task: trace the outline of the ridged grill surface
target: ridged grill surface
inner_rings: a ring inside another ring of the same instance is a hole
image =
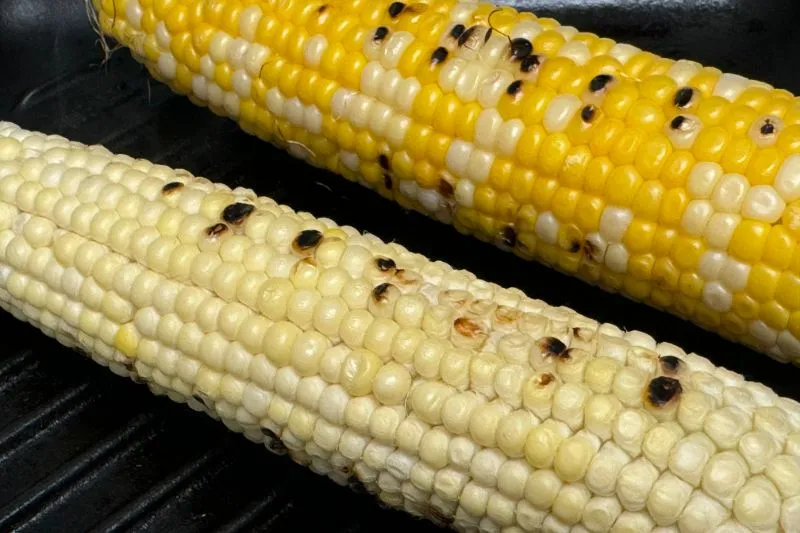
[[[371,498],[343,489],[226,430],[221,424],[149,393],[148,389],[122,379],[2,313],[0,325],[0,531],[171,531],[193,531],[436,532],[437,528],[398,513],[382,509]],[[538,265],[527,263],[418,215],[408,213],[359,186],[311,168],[238,131],[236,126],[147,81],[147,74],[124,52],[115,53],[104,66],[79,0],[0,0],[0,117],[28,129],[45,131],[192,171],[232,185],[243,184],[278,201],[370,231],[385,239],[395,239],[413,250],[473,271],[482,278],[522,289],[531,295],[631,329],[639,329],[698,353],[774,388],[778,393],[800,399],[796,369],[780,365],[669,316],[587,286]],[[800,92],[800,71],[791,67],[791,58],[800,52],[800,35],[794,30],[800,6],[788,0],[771,0],[754,5],[744,0],[693,2],[690,8],[670,0],[601,2],[590,0],[525,2],[520,4],[542,8],[563,22],[674,57],[688,57]]]

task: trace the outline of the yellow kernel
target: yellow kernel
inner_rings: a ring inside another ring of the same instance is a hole
[[[674,226],[679,224],[689,200],[687,191],[682,188],[670,188],[664,195],[661,205],[661,209],[659,218],[662,223],[666,225],[670,225]]]
[[[772,183],[785,158],[775,146],[769,146],[771,147],[761,148],[755,150],[746,171],[746,175],[751,185],[768,185]]]
[[[767,240],[770,226],[762,222],[751,220],[742,220],[734,231],[729,246],[729,250],[732,255],[746,263],[754,263],[760,260],[763,255]]]
[[[538,162],[538,154],[546,136],[543,126],[538,126],[527,127],[520,137],[517,144],[516,157],[520,164],[529,168],[535,166]]]
[[[561,33],[551,29],[547,29],[539,33],[533,41],[533,48],[539,53],[549,57],[554,56],[563,45],[565,40]],[[567,58],[558,58],[562,60]]]
[[[776,301],[792,311],[800,309],[800,277],[793,273],[787,272],[782,272],[779,277],[776,288]]]
[[[624,72],[629,76],[633,78],[640,78],[642,72],[658,57],[650,52],[640,51],[632,56],[624,65]]]
[[[444,168],[446,156],[451,143],[452,138],[440,133],[433,133],[427,147],[427,158],[433,165],[439,168]]]
[[[698,104],[695,113],[701,121],[704,126],[714,126],[719,124],[727,114],[728,110],[731,105],[728,100],[720,96],[712,96],[709,98],[702,99]]]
[[[725,116],[722,121],[722,126],[729,130],[733,137],[742,136],[746,135],[752,124],[758,117],[758,113],[752,108],[745,106],[733,106]]]
[[[665,227],[658,227],[654,238],[652,251],[658,257],[667,256],[671,251],[679,232],[674,229]]]
[[[749,295],[745,293],[736,293],[733,298],[731,310],[739,316],[745,319],[750,319],[754,318],[758,315],[759,307],[759,303]]]
[[[684,187],[688,175],[694,166],[696,161],[691,152],[683,151],[676,151],[668,156],[660,175],[660,179],[666,188],[679,187]]]
[[[613,118],[609,118],[604,120],[593,129],[593,133],[589,145],[592,153],[598,156],[608,155],[614,147],[616,142],[619,137],[625,130],[625,123],[621,120]]]
[[[670,254],[677,266],[683,270],[695,268],[699,263],[700,259],[706,248],[704,242],[700,239],[687,236],[679,236],[676,239]]]
[[[654,286],[651,291],[649,300],[650,304],[658,308],[664,309],[668,309],[672,306],[674,299],[673,293],[658,287]]]
[[[378,155],[377,143],[372,135],[367,131],[361,131],[356,135],[354,148],[356,153],[362,160],[373,161],[377,159]]]
[[[158,19],[152,10],[144,10],[141,20],[140,24],[144,33],[148,35],[152,35],[155,30],[156,24],[158,23]]]
[[[584,68],[574,69],[562,79],[562,82],[558,89],[560,93],[571,94],[578,96],[585,92],[586,88],[590,81],[595,76],[590,71]]]
[[[702,293],[702,289],[704,284],[703,279],[697,274],[693,272],[685,272],[681,274],[678,285],[678,287],[681,293],[686,296],[693,299],[699,299]]]
[[[572,220],[575,214],[578,200],[581,194],[580,191],[565,187],[560,187],[556,192],[552,199],[551,210],[558,219],[562,221]]]
[[[615,74],[621,70],[622,66],[618,60],[606,54],[616,43],[610,39],[604,38],[599,39],[594,40],[590,46],[590,51],[593,57],[584,65],[584,69],[588,71],[592,77],[602,73]]]
[[[727,333],[735,338],[745,334],[748,328],[747,323],[744,319],[733,312],[730,311],[722,315],[720,325],[723,330],[723,334]]]
[[[324,51],[321,58],[319,67],[322,75],[330,79],[338,79],[340,70],[342,69],[346,56],[348,55],[343,45],[338,42],[332,42]]]
[[[580,146],[573,146],[569,151],[566,157],[559,176],[560,180],[566,187],[581,188],[583,184],[583,180],[586,169],[594,156],[587,145]]]
[[[439,183],[439,176],[436,167],[426,160],[415,161],[413,168],[413,175],[420,187],[428,189],[434,189],[438,187]]]
[[[776,145],[777,148],[787,154],[792,154],[800,152],[800,124],[792,124],[785,127],[780,133]]]
[[[774,298],[780,276],[780,272],[762,263],[756,263],[752,267],[747,280],[747,292],[756,300],[760,302],[766,302]]]
[[[721,322],[721,314],[717,311],[711,309],[701,302],[698,302],[694,312],[694,319],[698,325],[707,329],[715,329],[719,327]]]
[[[575,216],[575,221],[579,228],[586,232],[596,231],[598,229],[601,216],[606,204],[604,199],[600,197],[587,194],[581,194],[577,202]]]
[[[536,176],[533,170],[518,167],[514,167],[510,179],[510,185],[507,187],[510,193],[517,202],[522,202],[527,200],[530,198],[531,192]]]
[[[634,197],[632,204],[632,208],[635,214],[640,217],[649,220],[657,220],[659,215],[661,203],[665,192],[663,184],[657,180],[653,179],[644,182]]]
[[[660,287],[673,290],[677,288],[680,277],[680,271],[670,259],[665,257],[661,257],[654,262],[652,273],[652,278]]]
[[[362,55],[355,53],[351,53],[339,67],[338,78],[341,82],[343,86],[353,89],[357,89],[360,85],[361,75],[364,67],[367,61]]]
[[[229,65],[225,63],[222,63],[215,66],[215,81],[221,88],[227,92],[230,92],[232,89],[232,80],[231,82],[232,73]]]
[[[397,68],[404,77],[412,77],[424,60],[429,58],[431,52],[428,45],[420,40],[414,40],[407,46],[400,59]]]
[[[414,159],[412,159],[407,151],[403,151],[399,152],[395,152],[392,156],[391,163],[391,168],[396,176],[401,179],[414,179],[415,177],[413,171],[414,163]]]
[[[646,180],[655,180],[661,172],[668,158],[672,152],[672,146],[668,138],[662,134],[657,134],[648,138],[640,145],[635,158],[634,163],[642,178]]]
[[[613,118],[624,119],[639,96],[639,92],[634,83],[621,80],[608,91],[602,105],[603,110],[608,116]]]
[[[792,104],[791,99],[785,98],[774,98],[762,109],[762,113],[766,115],[772,115],[780,117],[783,117]],[[775,90],[775,94],[777,94],[779,90]]]
[[[490,187],[484,186],[476,188],[474,195],[474,208],[483,213],[493,215],[495,210],[496,196],[495,190]]]
[[[711,126],[701,130],[696,139],[693,146],[693,154],[698,160],[716,162],[720,160],[730,138],[730,134],[724,127],[718,126]]]
[[[475,102],[470,102],[463,107],[460,113],[456,116],[455,133],[459,138],[468,141],[472,141],[474,137],[475,123],[482,110],[481,106]]]
[[[655,262],[655,258],[653,254],[648,253],[646,254],[638,254],[634,255],[629,259],[628,266],[628,270],[631,275],[638,280],[651,280]],[[644,300],[646,297],[639,298]]]
[[[636,218],[630,224],[624,236],[623,242],[632,254],[633,253],[650,251],[655,235],[657,227],[655,223]]]
[[[502,158],[496,158],[493,163],[489,173],[488,183],[494,188],[498,190],[508,190],[512,183],[512,175],[515,170],[515,167],[512,161]]]
[[[546,175],[557,175],[562,165],[571,146],[569,139],[564,133],[558,133],[547,136],[543,141],[539,151],[538,164],[540,171]]]
[[[747,136],[731,139],[720,161],[721,165],[726,172],[745,174],[756,149],[755,145]]]
[[[783,226],[777,225],[771,228],[766,244],[763,257],[763,261],[776,269],[783,270],[787,269],[791,263],[792,258],[795,252],[797,241],[790,231],[790,230]]]
[[[543,178],[539,177],[533,184],[531,196],[531,202],[538,212],[543,212],[549,209],[553,197],[559,186],[557,180],[549,178]]]
[[[697,89],[707,98],[711,96],[718,81],[721,73],[718,69],[705,67],[689,81],[689,86]]]
[[[282,71],[278,81],[278,87],[283,94],[288,98],[295,96],[296,92],[296,88],[302,68],[295,65],[287,65]]]
[[[456,123],[457,117],[463,106],[457,96],[453,93],[449,93],[444,95],[434,113],[433,118],[432,125],[434,129],[446,135],[453,136],[456,130]]]
[[[659,105],[671,104],[672,100],[677,89],[677,84],[673,79],[665,75],[650,75],[640,81],[640,87],[641,97],[652,101]]]
[[[654,133],[662,128],[665,118],[663,111],[660,106],[651,101],[645,99],[641,99],[633,104],[627,116],[627,122],[631,127],[639,129],[647,133]]]
[[[746,106],[756,111],[759,111],[767,105],[771,99],[772,93],[770,90],[762,87],[749,87],[739,94],[735,101],[736,105]]]
[[[759,318],[772,328],[780,331],[786,329],[790,316],[790,311],[774,300],[762,305],[759,312]]]
[[[433,130],[429,127],[416,122],[409,127],[406,137],[409,141],[407,144],[407,149],[410,156],[414,159],[424,159],[426,152],[428,143],[432,136]]]
[[[623,285],[623,292],[633,299],[639,301],[646,301],[649,297],[653,287],[651,282],[647,280],[642,280],[632,275],[624,278]]]
[[[618,138],[613,148],[610,153],[611,160],[617,165],[626,165],[631,164],[635,160],[636,154],[645,137],[643,132],[633,129],[626,129]]]
[[[537,78],[537,85],[545,88],[554,89],[558,88],[576,67],[575,63],[570,59],[566,57],[552,57],[544,61],[540,68]],[[533,49],[540,50],[535,43]]]
[[[505,120],[509,120],[520,117],[523,112],[523,107],[525,100],[524,95],[528,88],[523,82],[523,84],[520,89],[512,94],[505,90],[501,95],[497,104],[497,110]]]
[[[642,180],[635,168],[630,165],[616,167],[611,173],[606,183],[605,194],[611,204],[625,207],[630,206],[638,191],[642,184]]]
[[[531,126],[541,124],[547,108],[551,100],[557,95],[553,89],[549,89],[528,85],[523,92],[522,102],[520,104],[522,114],[521,117],[527,126]]]
[[[584,190],[589,193],[601,195],[604,192],[607,180],[614,168],[614,166],[610,159],[606,157],[596,157],[592,159],[587,167],[584,178]]]
[[[530,233],[534,231],[537,218],[537,212],[529,203],[520,208],[516,222],[516,226],[518,233]]]
[[[505,222],[512,222],[516,217],[519,210],[519,204],[509,193],[505,192],[498,195],[495,207],[495,217],[499,220]]]

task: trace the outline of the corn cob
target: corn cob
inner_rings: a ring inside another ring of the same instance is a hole
[[[236,119],[246,131],[285,148],[295,156],[358,181],[403,205],[455,225],[456,229],[634,299],[671,312],[784,361],[800,362],[800,104],[788,92],[686,60],[674,61],[543,18],[486,3],[433,0],[406,3],[386,0],[94,0],[102,30],[129,48],[156,78],[216,113]]]
[[[232,189],[179,170],[19,128],[0,122],[0,304],[8,311],[119,374],[146,383],[153,392],[212,415],[233,430],[340,483],[359,482],[387,504],[465,532],[689,532],[800,531],[800,404],[678,347],[636,331],[627,332],[499,286],[333,221],[294,211],[243,188]]]

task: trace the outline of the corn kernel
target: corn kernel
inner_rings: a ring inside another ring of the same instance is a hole
[[[635,278],[639,280],[648,281],[652,279],[655,260],[654,254],[636,254],[631,257],[628,264],[629,273]]]
[[[625,130],[625,123],[621,120],[613,118],[609,118],[604,120],[593,129],[593,133],[589,145],[592,153],[598,156],[604,156],[609,154],[615,146],[617,140]]]
[[[514,167],[509,182],[509,191],[514,199],[518,202],[522,202],[527,200],[530,198],[531,192],[536,176],[533,170],[518,167]]]
[[[536,166],[538,162],[538,156],[546,135],[543,127],[539,126],[527,127],[521,136],[517,144],[516,157],[520,164],[529,168]]]
[[[575,223],[585,232],[589,232],[596,231],[599,226],[601,216],[606,204],[605,200],[601,197],[588,194],[581,194],[577,201],[575,216]]]
[[[765,302],[772,300],[774,298],[780,276],[780,272],[762,263],[756,263],[752,268],[748,277],[747,284],[747,291],[756,301]]]
[[[642,132],[634,129],[627,129],[617,138],[616,142],[609,155],[613,163],[617,165],[628,165],[634,162],[635,158],[640,146],[644,140],[645,136]]]
[[[793,273],[787,272],[781,272],[776,287],[776,301],[786,308],[792,311],[800,309],[800,277]]]
[[[649,137],[640,145],[635,157],[634,164],[644,180],[654,180],[658,177],[672,152],[672,145],[668,138],[664,135],[660,133]]]
[[[609,90],[602,105],[603,110],[610,118],[625,119],[633,106],[637,102],[639,95],[638,89],[634,83],[619,79],[618,83]]]
[[[717,162],[721,159],[724,152],[730,139],[730,133],[724,127],[718,126],[712,126],[701,130],[696,139],[693,146],[693,154],[699,161]]]
[[[559,176],[561,183],[565,186],[579,189],[582,188],[584,176],[587,168],[593,157],[591,151],[588,146],[583,145],[581,146],[573,146],[570,150],[566,157]]]
[[[630,127],[638,129],[649,134],[653,134],[662,129],[665,118],[662,108],[652,101],[645,99],[641,99],[633,104],[627,116],[627,122]]]
[[[472,141],[474,137],[475,123],[482,110],[481,106],[475,102],[470,102],[463,107],[460,113],[456,115],[455,131],[455,135],[466,141]],[[529,127],[526,132],[530,130]]]
[[[521,109],[521,118],[526,125],[531,126],[537,125],[542,123],[545,113],[549,104],[556,95],[556,93],[553,89],[531,86],[525,86],[523,93],[522,99],[519,105]]]
[[[553,196],[552,203],[550,208],[558,219],[562,221],[572,220],[574,218],[578,200],[581,194],[578,190],[572,189],[565,187],[560,187]]]
[[[695,158],[691,152],[683,151],[675,151],[668,156],[660,174],[660,179],[666,188],[679,187],[684,187],[688,176],[695,164]]]
[[[677,89],[677,84],[673,79],[665,75],[650,75],[640,81],[640,85],[641,97],[652,101],[659,105],[663,106],[672,103],[673,96]]]
[[[677,268],[672,260],[666,257],[661,257],[654,262],[652,274],[653,279],[661,288],[673,290],[677,289],[680,278],[680,270]]]
[[[650,251],[656,234],[657,226],[655,223],[636,218],[630,224],[625,234],[623,242],[631,253],[640,253]]]
[[[539,150],[538,163],[539,170],[545,175],[557,175],[563,164],[568,152],[571,147],[571,143],[565,133],[555,133],[547,136],[543,141]]]
[[[695,113],[700,119],[704,126],[714,126],[719,124],[726,116],[731,106],[730,102],[726,99],[720,96],[710,96],[712,97],[701,100],[696,108]]]
[[[790,316],[790,311],[773,300],[762,305],[759,312],[759,319],[763,321],[768,326],[779,331],[787,328]]]
[[[605,190],[605,195],[612,205],[623,206],[627,207],[631,205],[642,184],[642,180],[633,166],[628,165],[615,168],[607,179]]]
[[[671,256],[678,267],[684,270],[696,268],[701,258],[706,249],[704,242],[700,239],[682,235],[676,238],[675,243],[671,252]]]
[[[764,254],[770,226],[762,222],[750,220],[742,220],[734,231],[729,247],[730,254],[746,263],[754,263],[760,260]]]
[[[532,188],[531,199],[532,204],[538,212],[543,212],[548,210],[556,191],[559,187],[557,180],[539,177],[534,183]]]
[[[776,147],[772,146],[755,150],[748,166],[746,174],[751,185],[769,185],[773,183],[775,177],[783,162],[784,157]]]
[[[576,67],[575,63],[571,59],[564,57],[551,57],[546,61],[544,61],[539,69],[537,80],[537,85],[546,88],[555,90],[562,84],[564,80]],[[543,35],[551,32],[542,32],[534,41],[533,45],[535,50],[539,51],[544,49],[536,43]],[[555,34],[562,38],[559,34]]]
[[[682,188],[673,188],[666,191],[662,200],[659,218],[662,224],[673,226],[677,226],[680,222],[689,200],[687,191]]]

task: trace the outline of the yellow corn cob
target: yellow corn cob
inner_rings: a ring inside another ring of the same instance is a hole
[[[95,0],[102,30],[129,48],[155,77],[218,114],[235,118],[245,130],[288,149],[293,155],[356,180],[407,207],[426,213],[470,234],[632,298],[669,311],[782,360],[800,362],[800,106],[789,93],[689,61],[673,61],[545,19],[488,4],[437,0],[406,4],[384,0]]]
[[[526,531],[724,533],[800,530],[800,404],[708,361],[637,331],[627,332],[498,286],[369,235],[283,206],[244,188],[233,189],[160,165],[0,123],[0,304],[10,312],[121,375],[141,379],[155,392],[219,418],[231,429],[342,483],[357,479],[385,503],[466,532],[520,533]]]

